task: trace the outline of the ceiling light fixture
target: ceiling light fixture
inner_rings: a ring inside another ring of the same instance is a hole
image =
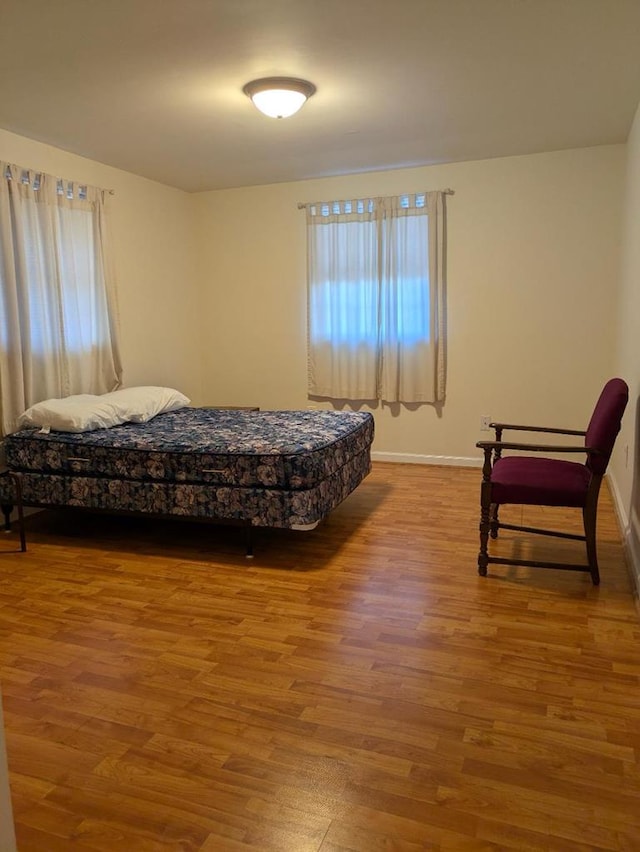
[[[295,114],[316,91],[316,87],[311,83],[301,79],[280,77],[258,79],[247,83],[243,88],[244,93],[250,98],[258,110],[269,117],[278,118],[285,118]]]

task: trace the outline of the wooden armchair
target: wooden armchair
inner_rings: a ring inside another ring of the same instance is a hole
[[[481,489],[480,547],[478,558],[478,573],[486,577],[488,564],[520,565],[589,572],[594,586],[600,581],[596,547],[596,526],[598,499],[602,480],[610,458],[628,399],[628,387],[622,379],[615,378],[607,382],[599,398],[586,431],[496,423],[489,424],[495,429],[495,441],[479,441],[476,445],[484,451],[483,479]],[[497,539],[499,529],[505,529],[585,541],[587,563],[554,562],[491,556],[488,551],[489,537]],[[499,519],[499,507],[503,504],[572,507],[582,509],[584,535],[575,534],[503,523]],[[584,443],[572,445],[541,444],[502,440],[505,430],[584,437]],[[554,453],[581,454],[587,456],[583,463],[539,456],[502,455],[503,451],[522,451],[539,454]]]

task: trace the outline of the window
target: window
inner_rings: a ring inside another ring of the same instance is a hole
[[[104,192],[96,188],[81,186],[3,163],[0,178],[0,400],[3,433],[16,429],[18,415],[32,404],[46,398],[67,396],[76,393],[99,393],[111,390],[120,383],[121,370],[115,337],[115,313],[112,307],[106,261]]]
[[[444,204],[442,192],[307,205],[308,267],[309,394],[337,399],[380,400],[391,402],[441,402],[444,398],[444,287],[443,264]]]

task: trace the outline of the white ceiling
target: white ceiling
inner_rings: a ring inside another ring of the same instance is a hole
[[[640,97],[640,0],[0,0],[0,127],[188,191],[278,182],[363,171],[522,154],[625,141]],[[241,89],[248,80],[270,75],[303,77],[317,85],[317,92],[294,118],[270,120],[256,111]]]

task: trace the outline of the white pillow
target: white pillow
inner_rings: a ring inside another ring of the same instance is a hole
[[[20,416],[17,424],[21,427],[40,427],[60,431],[81,432],[110,427],[125,422],[118,415],[114,407],[107,402],[101,402],[101,396],[86,394],[81,394],[59,399],[48,399],[33,405]]]
[[[32,406],[20,416],[18,423],[19,427],[36,427],[47,428],[55,431],[82,432],[112,427],[129,421],[138,422],[146,422],[158,414],[187,406],[190,400],[178,391],[170,388],[156,387],[134,387],[100,395],[81,394],[59,399],[48,399]]]
[[[106,394],[101,397],[116,407],[117,411],[126,421],[139,422],[146,422],[161,413],[189,406],[190,399],[180,392],[171,388],[151,386],[141,386],[122,389]]]

